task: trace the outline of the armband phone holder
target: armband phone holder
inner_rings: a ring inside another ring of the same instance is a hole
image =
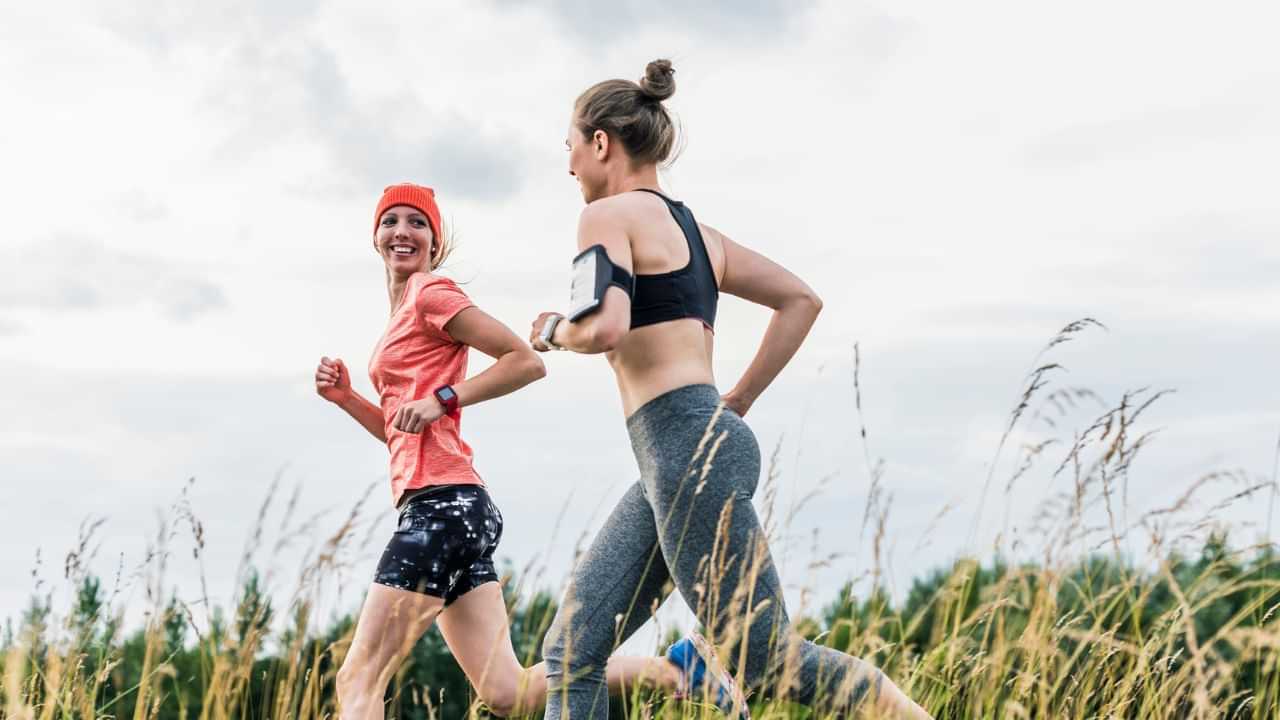
[[[616,285],[631,296],[633,280],[631,274],[624,269],[616,266],[610,259],[603,245],[597,244],[585,250],[573,259],[570,304],[566,317],[571,323],[596,311],[603,302],[606,290],[611,285]]]

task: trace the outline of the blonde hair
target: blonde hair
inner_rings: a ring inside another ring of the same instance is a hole
[[[431,256],[428,269],[431,273],[443,265],[455,248],[457,237],[452,225],[445,225],[441,218],[442,229],[438,234],[433,227],[433,238],[432,242],[435,249]]]

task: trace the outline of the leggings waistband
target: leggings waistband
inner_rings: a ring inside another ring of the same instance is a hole
[[[627,429],[634,432],[641,428],[659,425],[673,416],[697,410],[713,410],[721,401],[720,393],[713,384],[691,384],[668,391],[646,402],[626,419]]]
[[[404,491],[396,505],[396,510],[402,510],[413,500],[420,497],[445,495],[468,489],[478,489],[486,494],[484,485],[465,483],[457,483],[455,484],[445,484],[429,485]]]

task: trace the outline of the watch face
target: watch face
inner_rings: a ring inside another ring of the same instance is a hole
[[[436,391],[437,396],[440,401],[446,404],[456,398],[456,393],[449,387],[442,387]]]

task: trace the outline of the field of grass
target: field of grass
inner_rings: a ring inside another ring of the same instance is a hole
[[[874,662],[938,718],[1280,718],[1280,560],[1268,538],[1249,545],[1218,518],[1236,502],[1272,507],[1277,477],[1220,471],[1184,481],[1185,491],[1170,505],[1131,514],[1125,504],[1130,466],[1152,441],[1143,423],[1162,393],[1142,389],[1109,400],[1083,389],[1054,385],[1053,348],[1097,324],[1087,320],[1069,325],[1052,338],[1027,378],[995,457],[1013,457],[1010,477],[985,477],[984,505],[1036,475],[1055,480],[1034,514],[1035,537],[1016,561],[994,552],[990,558],[966,558],[914,581],[904,599],[894,602],[874,569],[844,588],[819,614],[796,619],[797,629],[812,639]],[[163,581],[175,538],[189,536],[198,560],[205,540],[197,514],[184,499],[175,505],[139,575],[149,608],[141,627],[126,628],[119,595],[86,569],[96,527],[87,527],[64,565],[75,602],[55,608],[51,593],[36,596],[23,617],[7,624],[1,644],[0,718],[95,718],[335,718],[334,676],[352,637],[354,614],[322,621],[318,599],[360,526],[362,503],[317,546],[288,601],[268,593],[247,551],[237,600],[226,606],[181,603]],[[415,647],[388,694],[388,717],[448,719],[487,716],[436,633],[430,631]],[[552,584],[522,572],[506,582],[514,639],[519,656],[536,663],[542,637],[556,609]],[[636,690],[614,705],[612,717],[688,719],[721,716],[707,707]],[[886,478],[867,452],[870,488],[862,525],[880,560],[889,510]],[[812,714],[761,694],[752,697],[755,718],[807,718]],[[789,529],[773,512],[778,476],[774,463],[760,497],[766,527],[778,534]],[[1038,441],[1012,448],[1019,427],[1047,428]],[[300,531],[318,535],[316,526],[303,522]]]

